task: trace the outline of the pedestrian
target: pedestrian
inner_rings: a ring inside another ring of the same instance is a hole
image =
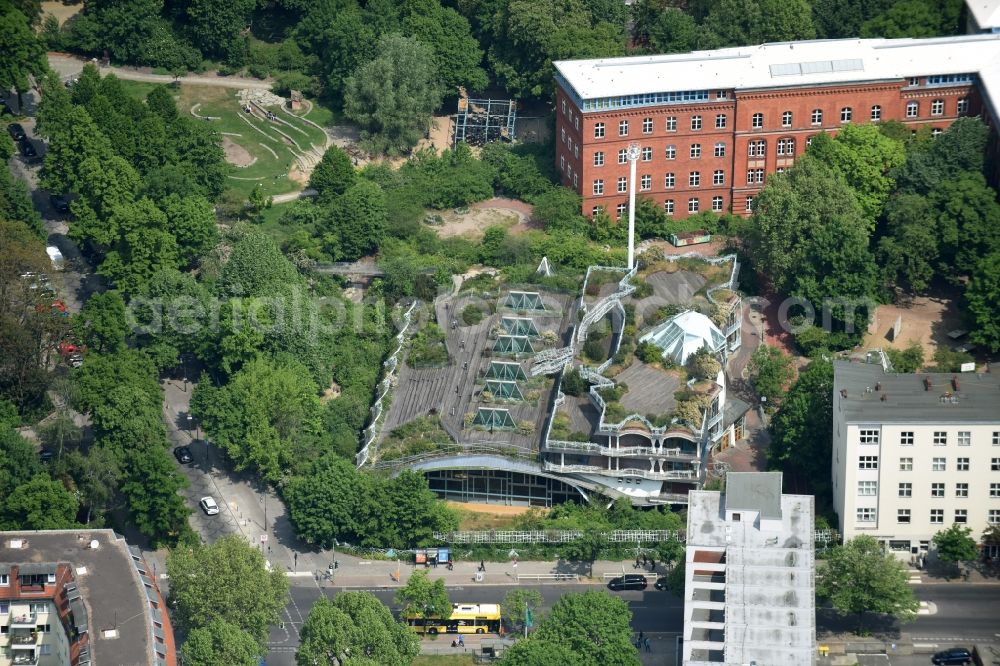
[[[481,562],[479,568],[480,571],[485,572],[486,570],[484,560],[481,560]]]
[[[644,642],[645,650],[647,652],[651,652],[651,646],[650,639],[647,637]]]
[[[464,638],[464,636],[460,635],[459,636],[458,640],[459,646],[460,647],[465,647]]]
[[[639,641],[642,642],[644,637],[644,632],[642,631],[640,631],[638,635]]]
[[[637,569],[639,566],[640,561],[638,556],[637,555],[633,569]]]
[[[647,557],[644,553],[642,556],[642,564],[644,567],[647,563]]]
[[[650,562],[650,571],[655,573],[655,569],[656,563],[655,559],[651,559]]]

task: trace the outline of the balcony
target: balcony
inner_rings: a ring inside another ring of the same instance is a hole
[[[548,440],[546,447],[549,451],[554,451],[578,453],[586,453],[611,457],[634,457],[653,456],[675,458],[685,458],[692,459],[696,457],[697,449],[686,450],[681,448],[665,448],[650,446],[628,446],[616,447],[603,445],[590,442],[579,442],[556,440]]]
[[[38,655],[33,651],[29,653],[14,653],[12,659],[12,664],[15,666],[33,666],[38,663]]]
[[[34,631],[27,633],[11,633],[11,647],[16,650],[35,649],[38,645],[40,634]]]
[[[19,629],[35,629],[37,616],[35,612],[28,612],[26,613],[20,613],[17,615],[12,615],[10,618],[10,627],[12,630]]]
[[[625,477],[623,476],[636,477],[651,480],[697,480],[697,473],[692,470],[678,470],[656,471],[645,469],[630,468],[626,469],[608,469],[602,466],[570,464],[560,464],[546,460],[543,464],[544,470],[565,473],[580,473],[597,474],[605,476]]]

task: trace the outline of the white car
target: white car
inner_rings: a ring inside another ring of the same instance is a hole
[[[220,511],[219,507],[215,501],[210,495],[202,498],[199,503],[204,512],[208,515],[217,515]]]

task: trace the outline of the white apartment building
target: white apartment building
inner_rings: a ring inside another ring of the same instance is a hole
[[[903,557],[927,552],[933,534],[956,523],[967,525],[978,540],[988,524],[1000,523],[1000,376],[994,373],[933,373],[899,374],[887,372],[881,363],[836,361],[833,400],[833,441],[832,472],[834,504],[845,541],[859,534],[870,534]]]
[[[816,660],[814,549],[814,497],[782,494],[782,474],[778,472],[759,473],[728,473],[725,492],[692,490],[689,495],[685,577],[683,666],[709,666],[715,664],[769,666],[811,666]]]

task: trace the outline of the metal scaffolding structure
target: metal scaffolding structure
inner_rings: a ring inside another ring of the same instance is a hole
[[[463,142],[478,146],[494,141],[502,140],[510,142],[515,139],[516,109],[516,100],[470,99],[463,88],[459,88],[459,95],[455,120],[454,145]]]

